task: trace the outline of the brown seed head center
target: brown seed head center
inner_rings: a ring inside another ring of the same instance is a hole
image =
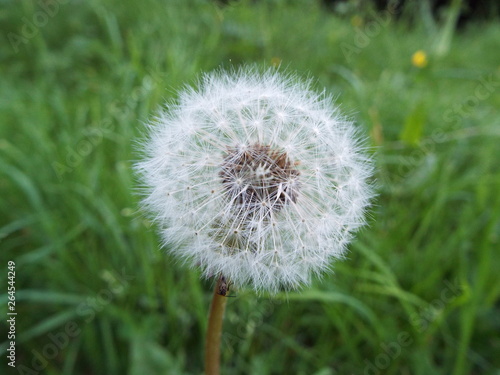
[[[300,185],[298,177],[300,173],[297,167],[298,163],[291,161],[286,152],[272,148],[267,145],[255,144],[229,148],[221,166],[220,176],[225,190],[230,193],[230,197],[234,203],[243,206],[241,212],[248,213],[264,212],[267,216],[272,211],[277,212],[290,202],[296,202]]]

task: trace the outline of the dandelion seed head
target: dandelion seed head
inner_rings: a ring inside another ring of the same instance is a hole
[[[144,142],[144,158],[136,166],[145,187],[143,203],[159,226],[165,247],[193,266],[200,266],[205,276],[221,274],[236,285],[249,285],[258,291],[276,292],[282,288],[291,289],[310,283],[311,277],[329,268],[333,259],[342,257],[354,231],[364,224],[363,215],[373,193],[368,182],[372,172],[370,160],[364,153],[354,125],[340,114],[331,99],[310,89],[310,83],[274,70],[262,72],[251,68],[243,68],[238,71],[210,73],[202,76],[197,89],[187,88],[180,92],[177,102],[169,104],[150,124],[149,138]]]

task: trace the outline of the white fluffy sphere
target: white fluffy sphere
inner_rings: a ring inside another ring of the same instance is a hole
[[[168,105],[150,125],[149,137],[143,144],[145,156],[137,165],[145,190],[144,204],[160,227],[165,246],[174,254],[203,270],[205,276],[222,275],[238,286],[249,284],[257,291],[275,292],[281,288],[296,288],[310,282],[311,276],[328,268],[333,258],[341,257],[354,231],[364,222],[363,215],[373,193],[367,180],[372,174],[371,163],[360,147],[354,125],[342,116],[330,97],[311,91],[309,82],[303,82],[293,75],[285,75],[273,69],[263,72],[250,68],[243,68],[238,71],[210,73],[203,76],[197,89],[187,88],[179,93],[178,101]]]

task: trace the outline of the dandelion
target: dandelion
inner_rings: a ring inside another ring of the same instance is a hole
[[[420,68],[424,68],[428,63],[427,54],[422,50],[417,50],[412,56],[412,63],[415,67]]]
[[[206,277],[221,274],[237,286],[251,285],[256,291],[276,292],[281,288],[292,289],[311,282],[311,276],[327,269],[332,259],[342,257],[353,232],[363,224],[363,214],[372,193],[366,180],[371,174],[371,166],[358,141],[355,127],[332,106],[330,97],[310,91],[310,82],[299,82],[296,77],[271,70],[261,73],[254,69],[247,68],[233,73],[220,72],[204,75],[197,91],[189,87],[181,92],[177,103],[171,105],[151,123],[149,139],[145,142],[146,158],[137,165],[147,189],[144,204],[160,227],[164,243],[173,253],[194,266],[199,266]]]
[[[250,286],[256,290],[274,293],[281,289],[294,289],[310,283],[312,275],[318,275],[329,268],[332,260],[342,257],[353,234],[364,222],[363,216],[372,193],[367,180],[372,174],[371,164],[360,145],[354,125],[342,116],[330,97],[311,90],[310,83],[272,69],[262,72],[253,68],[244,68],[229,73],[221,71],[201,76],[198,89],[187,88],[180,92],[178,100],[168,105],[151,124],[149,137],[144,144],[145,158],[137,166],[146,187],[146,194],[143,202],[159,226],[165,246],[182,260],[201,269],[205,277],[218,276],[212,309],[219,309],[214,314],[222,314],[216,300],[224,299],[228,285]],[[216,339],[211,345],[207,340],[207,348],[218,345]],[[220,330],[220,320],[216,326],[208,329]]]

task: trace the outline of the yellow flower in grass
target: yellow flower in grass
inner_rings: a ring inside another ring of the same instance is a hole
[[[412,56],[412,63],[415,67],[420,68],[424,68],[428,63],[427,54],[422,50],[417,50]]]
[[[363,18],[358,15],[354,15],[351,19],[351,24],[355,27],[360,27],[362,26],[364,22],[363,23]]]
[[[278,67],[280,66],[282,61],[281,58],[277,57],[273,57],[271,60],[271,65],[274,67]]]

